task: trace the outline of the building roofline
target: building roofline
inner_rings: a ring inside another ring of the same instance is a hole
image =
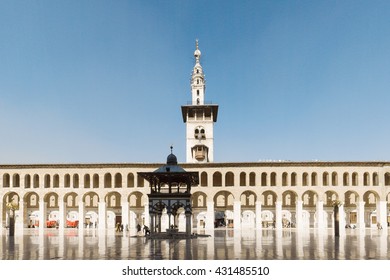
[[[211,168],[234,167],[289,167],[293,166],[300,167],[328,167],[369,166],[376,166],[380,167],[390,165],[390,161],[266,161],[264,162],[223,162],[201,163],[179,163],[179,165],[184,168]],[[43,169],[48,168],[67,169],[71,168],[78,169],[115,168],[158,168],[165,164],[163,163],[55,163],[51,164],[0,164],[0,169]]]

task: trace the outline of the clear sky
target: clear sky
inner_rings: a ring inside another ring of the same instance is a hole
[[[264,160],[321,161],[353,161],[390,160],[390,1],[281,1],[239,1],[179,0],[175,1],[113,0],[104,1],[2,0],[0,4],[0,163],[59,163],[164,162],[172,144],[179,162],[185,162],[185,127],[181,115],[181,106],[190,101],[190,76],[194,61],[195,39],[198,38],[202,55],[201,62],[206,75],[206,100],[219,105],[218,120],[214,128],[216,162],[243,162]]]

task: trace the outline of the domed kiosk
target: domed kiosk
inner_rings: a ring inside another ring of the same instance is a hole
[[[199,172],[188,172],[178,165],[176,156],[172,152],[171,146],[171,153],[167,158],[167,163],[156,170],[152,172],[138,172],[138,174],[150,183],[150,194],[148,194],[149,202],[149,213],[151,218],[150,223],[150,238],[177,238],[183,237],[187,238],[192,236],[191,231],[192,231],[191,220],[192,213],[191,196],[191,187],[199,184]],[[186,226],[186,232],[179,232],[177,222],[179,210],[184,210]],[[169,228],[165,229],[161,227],[162,223],[162,214],[166,211],[169,221]]]

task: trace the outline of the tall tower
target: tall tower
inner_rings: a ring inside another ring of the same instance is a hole
[[[183,120],[186,124],[186,161],[189,163],[197,163],[214,162],[214,137],[213,132],[214,124],[217,120],[218,109],[218,105],[208,104],[205,100],[205,76],[200,62],[201,52],[198,45],[198,40],[196,40],[196,49],[194,53],[195,61],[191,77],[191,90],[192,100],[189,105],[182,106],[182,114]]]

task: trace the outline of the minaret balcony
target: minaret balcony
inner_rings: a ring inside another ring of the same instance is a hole
[[[203,161],[206,157],[206,153],[203,149],[202,151],[195,151],[195,159],[199,161]]]

